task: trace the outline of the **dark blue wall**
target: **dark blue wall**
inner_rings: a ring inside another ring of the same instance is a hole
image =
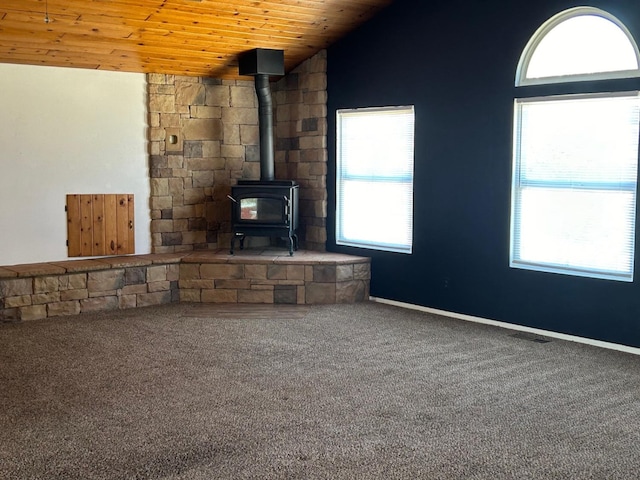
[[[513,108],[515,71],[521,52],[536,29],[555,13],[583,4],[557,0],[516,1],[440,0],[398,0],[367,24],[328,50],[329,144],[329,212],[335,212],[335,110],[342,108],[394,105],[416,106],[414,224],[414,254],[406,255],[335,246],[334,217],[330,215],[328,250],[372,256],[371,295],[413,304],[633,346],[640,346],[640,263],[636,262],[636,281],[629,283],[576,277],[509,268],[509,238]],[[593,1],[589,5],[604,9],[619,18],[640,42],[640,4],[637,0]],[[622,80],[625,88],[640,89],[640,80]],[[533,88],[526,95],[543,93]],[[594,86],[584,85],[579,88],[587,91]]]

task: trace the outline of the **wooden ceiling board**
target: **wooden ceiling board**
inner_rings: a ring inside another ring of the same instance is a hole
[[[202,76],[231,79],[241,78],[237,70],[237,55],[253,48],[271,48],[284,50],[286,71],[290,70],[319,51],[327,47],[389,5],[393,0],[106,0],[3,0],[0,4],[0,63],[43,65],[134,72]],[[47,11],[50,23],[44,22]]]

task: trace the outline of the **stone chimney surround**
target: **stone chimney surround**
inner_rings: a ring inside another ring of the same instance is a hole
[[[148,74],[148,81],[152,253],[171,253],[224,248],[229,247],[231,233],[229,195],[238,179],[259,179],[258,108],[253,80],[226,80],[158,74]],[[274,99],[275,143],[275,178],[295,180],[300,184],[300,248],[324,252],[326,243],[326,211],[327,135],[326,51],[322,51],[276,82],[271,82]]]

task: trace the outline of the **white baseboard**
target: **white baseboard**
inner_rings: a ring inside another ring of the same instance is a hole
[[[633,347],[571,335],[529,327],[463,314],[436,309],[377,297],[368,297],[371,301],[434,314],[472,322],[484,324],[512,330],[525,332],[542,336],[604,348],[632,354],[636,355],[640,355],[640,348]]]

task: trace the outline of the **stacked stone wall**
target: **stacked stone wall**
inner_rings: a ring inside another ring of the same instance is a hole
[[[327,254],[321,257],[311,252],[306,252],[292,258],[287,256],[275,257],[253,255],[239,258],[231,258],[224,256],[209,256],[196,253],[184,258],[180,266],[180,301],[211,303],[319,304],[352,303],[365,301],[369,298],[370,262],[368,258],[333,254]]]
[[[229,193],[238,179],[260,179],[258,107],[253,80],[225,80],[157,74],[148,74],[149,111],[150,195],[152,252],[169,253],[229,248],[231,234]],[[272,85],[274,106],[276,156],[275,175],[277,179],[297,180],[300,184],[300,248],[324,251],[326,242],[326,180],[327,162],[326,139],[326,52],[321,52]],[[251,238],[248,245],[264,245]]]
[[[132,308],[171,303],[179,301],[178,279],[180,257],[154,256],[137,257],[117,257],[94,260],[69,261],[47,264],[24,265],[0,268],[0,320],[30,320],[78,314],[88,312]]]
[[[273,86],[275,100],[276,148],[276,177],[297,180],[300,184],[300,222],[302,227],[299,237],[304,249],[319,251],[326,251],[327,190],[326,186],[327,164],[327,104],[326,51],[322,51],[299,66]]]
[[[148,78],[149,102],[151,195],[150,199],[152,246],[153,253],[184,252],[211,249],[230,244],[230,202],[227,197],[231,192],[231,186],[240,178],[259,178],[258,118],[256,97],[252,81],[231,81],[157,74],[149,74]]]
[[[369,295],[370,275],[370,258],[328,253],[303,252],[292,257],[286,252],[231,256],[225,251],[166,254],[155,254],[0,267],[0,322],[30,320],[79,314],[84,312],[105,311],[166,304],[174,302],[295,304],[352,303],[366,301]]]

